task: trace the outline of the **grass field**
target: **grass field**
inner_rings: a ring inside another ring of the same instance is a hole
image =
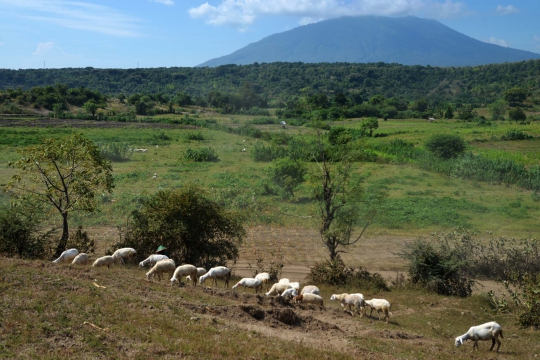
[[[540,351],[537,331],[516,327],[513,317],[492,314],[482,292],[468,299],[447,298],[415,290],[395,289],[388,293],[363,293],[367,297],[385,297],[393,303],[393,320],[387,325],[372,318],[364,319],[352,318],[341,311],[338,305],[326,301],[326,311],[289,305],[253,295],[235,294],[224,290],[177,288],[144,281],[144,271],[132,267],[105,269],[56,267],[47,262],[0,258],[0,358],[205,358],[288,359],[292,357],[309,358],[437,359],[486,358],[489,345],[483,342],[477,354],[470,355],[471,343],[459,349],[453,348],[453,338],[464,333],[473,325],[496,319],[503,327],[506,335],[498,359],[534,358]],[[21,157],[17,151],[48,137],[59,137],[80,133],[100,144],[123,142],[134,148],[147,148],[146,153],[134,153],[128,160],[113,162],[115,188],[112,194],[102,194],[100,212],[91,215],[73,214],[71,226],[81,223],[98,242],[96,254],[100,256],[118,237],[117,226],[124,224],[142,199],[161,189],[174,189],[189,183],[199,184],[214,200],[245,213],[247,234],[235,272],[240,275],[247,274],[259,254],[268,261],[281,256],[285,264],[284,275],[301,282],[311,264],[325,259],[327,254],[319,240],[315,219],[288,215],[313,215],[315,209],[307,186],[301,186],[292,200],[259,192],[269,163],[253,161],[250,152],[255,145],[266,141],[211,129],[177,125],[116,123],[104,124],[97,122],[18,119],[0,126],[0,183],[5,184],[14,172],[6,164]],[[404,269],[404,264],[397,254],[405,241],[461,226],[475,230],[484,238],[489,230],[496,236],[537,237],[540,206],[532,191],[513,186],[466,180],[422,170],[412,161],[387,161],[383,157],[381,161],[355,164],[354,171],[366,175],[366,185],[386,186],[389,196],[386,210],[369,230],[365,239],[344,254],[345,264],[393,274]],[[488,126],[452,121],[399,120],[381,121],[375,133],[386,133],[386,137],[364,139],[361,143],[368,146],[398,138],[409,141],[422,148],[426,138],[435,133],[454,133],[463,136],[471,151],[492,158],[510,159],[527,167],[538,164],[540,157],[540,126],[498,122]],[[259,130],[296,136],[308,136],[314,130],[304,127],[269,125],[255,125]],[[219,159],[214,162],[191,162],[184,158],[185,150],[212,147]],[[218,124],[237,128],[255,117],[211,115]],[[521,130],[534,137],[528,140],[502,141],[501,136],[514,129]],[[282,309],[292,309],[298,318],[296,323],[288,325],[277,319]],[[325,300],[332,294],[355,289],[323,288]],[[60,225],[60,217],[51,212],[46,226]],[[335,124],[355,128],[360,126],[359,119]],[[188,140],[189,134],[201,135],[204,140]],[[261,314],[256,307],[266,315],[257,321],[251,314]],[[7,194],[1,193],[0,201],[8,201]],[[89,325],[85,321],[109,330],[105,331]]]

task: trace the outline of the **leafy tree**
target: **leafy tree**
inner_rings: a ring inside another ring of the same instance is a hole
[[[444,113],[444,118],[447,119],[453,119],[454,115],[454,111],[452,105],[450,104],[448,104]]]
[[[100,106],[92,100],[90,100],[85,103],[84,102],[83,108],[93,116],[91,117],[95,117],[95,114],[98,109]]]
[[[437,157],[444,159],[448,159],[456,157],[464,152],[466,148],[465,142],[462,138],[457,135],[449,134],[435,134],[428,139],[425,144],[426,149],[432,153]]]
[[[521,105],[526,99],[527,95],[527,91],[523,89],[516,87],[515,87],[504,92],[504,100],[507,101],[510,106],[513,107]]]
[[[337,92],[334,96],[333,98],[333,102],[341,106],[342,106],[346,105],[347,101],[347,99],[345,95],[341,92]]]
[[[492,120],[504,120],[504,114],[507,106],[506,101],[502,99],[499,99],[489,105],[489,109],[492,116]]]
[[[418,100],[413,103],[412,110],[421,112],[425,112],[428,109],[429,105],[428,101],[425,99],[423,98]]]
[[[169,250],[170,256],[178,263],[185,263],[194,264],[208,268],[218,265],[225,265],[227,260],[237,261],[238,253],[238,246],[245,235],[245,231],[242,225],[238,214],[225,209],[218,204],[208,199],[199,188],[192,186],[187,186],[181,189],[161,191],[144,201],[141,208],[132,212],[130,225],[124,231],[123,240],[117,247],[129,246],[137,249],[140,255],[153,253],[159,245],[163,245]]]
[[[122,93],[118,95],[118,100],[121,101],[119,102],[123,104],[125,102],[126,98],[126,96]]]
[[[458,115],[460,119],[466,121],[470,121],[477,116],[477,114],[472,105],[462,105],[458,110]]]
[[[385,101],[385,97],[382,95],[378,94],[370,98],[369,103],[374,106],[379,106],[383,105]]]
[[[377,118],[373,117],[370,117],[362,121],[361,128],[362,129],[367,131],[368,129],[369,131],[369,136],[372,137],[373,130],[378,128],[379,126]]]
[[[287,157],[285,158],[275,160],[269,170],[271,180],[288,194],[292,197],[294,197],[294,191],[304,180],[306,173],[306,168],[300,161],[296,161]]]
[[[523,110],[519,107],[515,107],[515,108],[510,109],[509,114],[509,118],[517,122],[518,121],[522,121],[526,120],[526,115]]]
[[[65,249],[69,236],[68,216],[71,211],[81,211],[92,212],[97,208],[96,193],[104,191],[110,192],[113,187],[112,167],[109,162],[102,157],[99,148],[90,140],[83,138],[79,133],[65,139],[44,139],[41,145],[26,148],[19,151],[23,156],[19,161],[9,162],[9,166],[18,170],[7,185],[7,189],[12,189],[23,198],[29,198],[37,202],[41,202],[51,206],[59,212],[63,219],[62,236],[56,250],[57,257]]]

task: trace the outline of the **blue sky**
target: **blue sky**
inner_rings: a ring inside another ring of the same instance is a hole
[[[434,19],[472,38],[505,46],[540,53],[540,0],[511,0],[507,2],[494,0],[198,0],[0,0],[0,68],[42,68],[44,64],[48,68],[77,67],[120,68],[194,66],[212,58],[226,55],[246,45],[278,32],[282,32],[304,24],[349,15],[415,16]]]

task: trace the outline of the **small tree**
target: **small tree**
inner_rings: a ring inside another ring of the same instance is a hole
[[[513,107],[521,105],[526,99],[527,95],[527,91],[523,89],[515,87],[504,92],[504,100],[508,102],[509,106]]]
[[[502,120],[504,119],[504,115],[506,108],[507,104],[506,103],[503,99],[499,99],[489,105],[489,109],[492,116],[492,120]]]
[[[65,250],[69,235],[68,216],[71,211],[79,211],[93,212],[97,206],[95,195],[99,192],[105,191],[110,192],[113,187],[112,168],[109,162],[101,156],[99,148],[90,140],[83,138],[79,133],[69,138],[60,140],[54,139],[46,139],[39,145],[18,151],[24,155],[19,161],[9,162],[9,166],[18,170],[6,187],[25,198],[29,197],[34,201],[41,202],[51,206],[59,212],[63,220],[62,236],[54,255],[58,256]]]
[[[275,160],[269,170],[271,180],[283,190],[287,194],[294,198],[294,191],[304,180],[306,173],[306,169],[303,163],[291,159],[287,157],[285,158]]]
[[[462,138],[457,135],[447,134],[435,134],[429,138],[425,144],[426,149],[432,153],[437,157],[444,159],[448,159],[456,157],[464,152],[466,148],[465,142]]]
[[[91,99],[85,103],[84,102],[83,108],[92,115],[93,119],[95,116],[95,114],[98,109],[100,106]]]
[[[470,121],[477,116],[477,112],[474,109],[472,105],[462,105],[458,110],[458,115],[460,119],[466,121]]]
[[[237,213],[226,210],[218,204],[208,199],[198,187],[188,186],[176,191],[160,191],[143,203],[141,209],[133,211],[131,215],[131,221],[123,233],[123,240],[115,247],[122,247],[127,246],[135,248],[142,257],[154,252],[160,244],[168,249],[171,258],[179,263],[195,264],[208,268],[218,265],[224,265],[227,260],[237,261],[238,253],[238,246],[245,235],[245,231],[241,224],[240,217]]]
[[[444,113],[444,118],[447,119],[453,119],[454,115],[454,111],[452,105],[450,104],[448,104]]]
[[[369,131],[369,136],[372,137],[372,134],[374,129],[378,129],[379,126],[377,118],[373,117],[370,117],[362,121],[361,128],[367,131],[368,129]]]
[[[510,109],[509,114],[509,118],[517,122],[526,120],[526,115],[523,110],[519,107],[515,107],[515,108]]]

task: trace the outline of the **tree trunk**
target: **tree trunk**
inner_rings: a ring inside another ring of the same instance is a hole
[[[63,227],[62,236],[59,243],[58,244],[55,255],[53,256],[56,258],[60,256],[62,252],[66,250],[67,243],[69,238],[68,217],[68,213],[66,212],[67,213],[62,213],[63,221]]]

